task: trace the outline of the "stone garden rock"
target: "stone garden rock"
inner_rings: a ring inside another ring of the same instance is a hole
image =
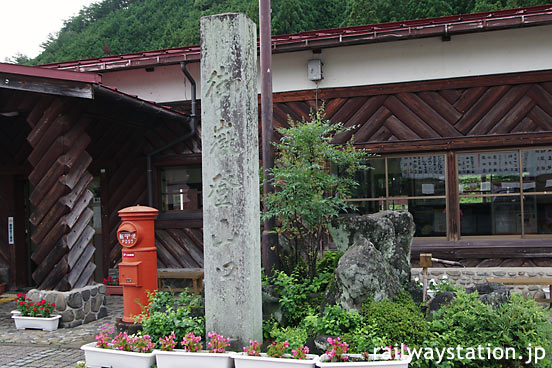
[[[410,278],[410,259],[412,239],[415,229],[414,221],[411,214],[407,212],[389,211],[384,211],[375,214],[367,215],[344,215],[339,217],[333,221],[330,227],[330,234],[338,250],[344,252],[350,247],[359,239],[363,237],[372,243],[376,249],[380,251],[382,256],[387,262],[391,264],[399,279],[402,284],[409,282]]]
[[[73,310],[65,310],[61,315],[61,322],[70,322],[74,320],[75,316]]]
[[[410,295],[415,303],[422,303],[423,301],[423,288],[416,282],[412,280],[405,285],[407,291]]]
[[[107,308],[108,307],[102,306],[99,311],[97,317],[97,319],[103,318],[103,317],[107,316],[108,313]]]
[[[97,296],[94,296],[91,300],[91,311],[94,312],[98,312],[102,304],[102,299],[104,299]]]
[[[67,303],[69,307],[74,308],[81,308],[83,304],[83,300],[82,296],[80,292],[72,292],[67,300]]]
[[[450,303],[455,299],[457,293],[448,291],[439,294],[433,297],[428,303],[428,308],[430,312],[434,312],[438,310],[442,307],[449,304]]]
[[[350,310],[361,310],[362,303],[370,296],[376,301],[393,298],[401,289],[401,285],[397,274],[389,263],[384,258],[381,252],[375,248],[373,244],[361,236],[344,254],[339,261],[338,266],[335,272],[335,301],[345,309]]]
[[[262,285],[262,300],[263,316],[263,320],[269,320],[272,315],[280,324],[283,323],[283,313],[280,306],[278,293],[274,289],[271,285]]]
[[[511,288],[500,283],[481,283],[483,284],[478,284],[473,287],[466,290],[467,293],[471,293],[477,291],[479,295],[479,299],[484,303],[488,305],[495,306],[499,306],[509,301],[510,297]]]
[[[411,273],[411,265],[410,261],[411,255],[411,247],[415,229],[414,221],[411,213],[404,211],[385,211],[375,215],[389,219],[393,224],[395,232],[395,247],[390,257],[388,260],[391,264],[399,273],[399,278],[402,284],[403,283],[410,281]]]
[[[84,301],[88,301],[90,299],[91,293],[89,289],[84,289],[86,290],[82,290],[82,297]]]
[[[57,311],[63,311],[65,310],[67,306],[66,299],[62,293],[58,293],[55,300],[56,307],[55,307]]]

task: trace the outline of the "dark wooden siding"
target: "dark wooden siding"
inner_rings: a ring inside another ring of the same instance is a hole
[[[337,137],[334,142],[340,145],[351,140],[354,144],[371,146],[378,152],[377,143],[388,142],[400,147],[400,142],[410,141],[430,142],[445,138],[459,139],[466,138],[478,138],[488,136],[515,135],[522,133],[552,132],[552,82],[503,85],[388,94],[350,97],[327,97],[317,104],[325,103],[326,117],[333,122],[342,122],[346,127],[355,127],[350,131]],[[297,120],[308,116],[309,111],[317,102],[311,96],[305,95],[306,101],[291,101],[279,102],[274,105],[274,121],[276,127],[287,127],[287,117]]]

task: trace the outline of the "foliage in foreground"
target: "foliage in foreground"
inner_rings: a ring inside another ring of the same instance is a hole
[[[552,325],[549,320],[551,313],[534,302],[516,294],[512,295],[510,301],[499,307],[493,307],[480,302],[477,293],[466,294],[459,286],[453,288],[457,295],[456,299],[432,315],[426,316],[422,305],[416,304],[408,293],[402,292],[395,299],[376,302],[368,300],[364,303],[361,313],[343,310],[339,305],[328,306],[320,314],[320,305],[315,303],[306,308],[306,302],[312,294],[304,285],[304,281],[296,278],[286,278],[287,301],[291,304],[291,300],[299,301],[298,307],[285,309],[287,326],[280,326],[273,320],[270,329],[270,337],[276,341],[290,340],[296,346],[307,340],[323,335],[339,336],[349,344],[349,352],[354,353],[370,352],[382,346],[399,346],[405,344],[414,349],[437,349],[462,347],[464,357],[437,363],[437,355],[430,359],[421,355],[420,359],[414,359],[410,366],[414,368],[451,368],[550,367],[550,357],[552,353]],[[466,358],[466,348],[477,349],[478,345],[484,348],[491,347],[510,348],[527,358],[527,346],[545,348],[547,358],[538,363],[528,364],[523,360],[483,360]],[[451,284],[441,283],[442,288],[451,289]]]
[[[205,319],[203,315],[196,316],[192,313],[192,309],[202,307],[202,298],[185,292],[181,293],[177,296],[169,292],[158,291],[158,292],[149,294],[149,304],[140,316],[137,316],[137,322],[142,323],[143,333],[151,336],[152,340],[156,342],[161,338],[169,335],[174,332],[176,341],[181,341],[189,332],[193,332],[197,336],[205,336]]]
[[[349,143],[339,148],[331,143],[334,137],[350,130],[339,123],[333,124],[325,119],[323,109],[310,113],[310,120],[298,122],[289,120],[290,128],[282,128],[278,130],[282,137],[275,145],[277,151],[274,168],[270,172],[275,192],[265,195],[266,209],[263,214],[264,219],[275,218],[280,225],[274,229],[287,239],[287,250],[285,245],[278,248],[278,254],[284,265],[284,269],[289,272],[304,263],[304,268],[309,279],[314,279],[320,250],[327,241],[328,233],[328,225],[339,213],[355,208],[345,200],[350,197],[352,189],[359,185],[352,177],[355,172],[364,168],[363,161],[367,155],[364,150],[357,150]],[[345,175],[333,175],[330,170],[330,165],[337,165]]]

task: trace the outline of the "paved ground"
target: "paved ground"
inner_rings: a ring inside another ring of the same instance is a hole
[[[95,337],[99,331],[101,326],[107,323],[114,323],[115,319],[122,317],[122,296],[107,296],[108,316],[94,322],[69,329],[60,329],[50,332],[38,330],[16,330],[10,312],[14,307],[13,302],[0,300],[0,368],[15,367],[66,368],[73,368],[77,362],[84,360],[84,356],[79,347],[85,343],[95,341]]]

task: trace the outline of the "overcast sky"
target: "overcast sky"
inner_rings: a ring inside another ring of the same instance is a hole
[[[41,51],[40,44],[46,41],[49,34],[59,31],[63,24],[63,21],[78,13],[80,9],[100,0],[0,0],[0,62],[4,62],[6,58],[14,57],[18,52],[32,58],[37,56]]]

